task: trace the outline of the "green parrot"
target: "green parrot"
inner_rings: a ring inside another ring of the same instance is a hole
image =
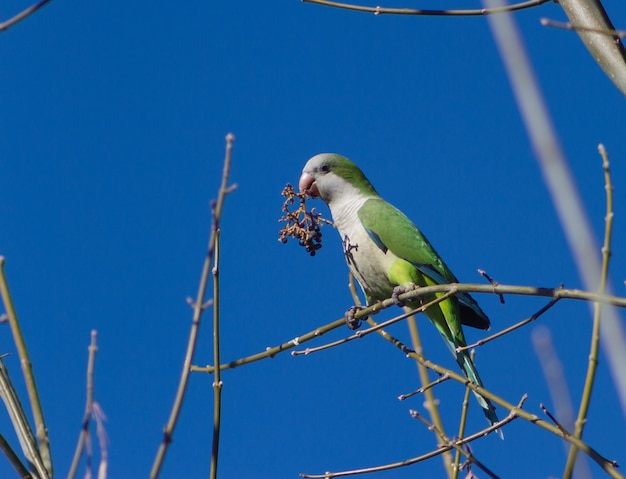
[[[398,295],[419,287],[459,282],[418,228],[399,210],[381,198],[363,173],[353,162],[339,155],[326,153],[314,156],[305,164],[299,183],[299,189],[312,197],[320,197],[329,207],[336,227],[342,240],[344,255],[349,268],[360,285],[369,304],[393,297],[400,306]],[[467,346],[461,324],[485,330],[489,329],[490,321],[474,299],[467,292],[458,294],[428,309],[425,314],[438,330],[461,368],[469,379],[478,385],[483,386],[474,364],[466,350],[456,351],[457,347]],[[494,407],[488,399],[474,392],[487,420],[492,424],[498,421]],[[420,307],[420,300],[407,303],[410,308]],[[437,293],[423,301],[429,301],[444,293]]]

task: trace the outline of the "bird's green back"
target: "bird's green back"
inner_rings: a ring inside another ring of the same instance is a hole
[[[389,251],[398,257],[407,261],[416,267],[423,274],[432,280],[434,284],[458,283],[457,279],[418,228],[399,210],[381,198],[377,197],[368,199],[358,211],[358,216],[369,235],[379,248],[385,252]],[[459,293],[458,297],[461,309],[461,319],[464,324],[481,329],[489,329],[490,325],[489,320],[480,307],[469,294]]]

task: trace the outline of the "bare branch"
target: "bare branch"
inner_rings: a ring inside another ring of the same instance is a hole
[[[445,434],[445,430],[435,395],[432,388],[426,388],[424,392],[424,406],[428,412],[433,423],[437,426],[438,430]],[[407,321],[412,344],[415,352],[422,357],[424,351],[422,344],[421,337],[415,316],[411,316]],[[450,451],[445,451],[442,456],[443,465],[447,475],[451,479],[454,477],[453,463],[453,458]],[[430,380],[428,369],[422,364],[416,361],[416,364],[420,381],[423,387],[427,386]],[[384,339],[399,347],[402,343],[390,335],[381,333]],[[373,320],[368,319],[368,322],[373,323]]]
[[[581,438],[589,410],[598,361],[601,331],[602,307],[601,303],[594,303],[594,309],[589,358],[584,386],[574,430],[574,437]],[[606,208],[604,242],[602,249],[602,260],[600,280],[598,287],[598,293],[603,293],[607,290],[609,265],[611,254],[611,248],[613,217],[613,189],[610,171],[610,165],[607,153],[603,145],[599,145],[599,152],[601,156],[605,181],[606,201]],[[570,448],[563,476],[566,479],[572,476],[578,452],[574,446]]]
[[[481,346],[500,337],[518,329],[534,321],[548,310],[555,305],[559,298],[553,299],[538,311],[529,317],[484,339],[479,340],[472,344],[456,348],[457,352]]]
[[[41,0],[41,1],[27,8],[7,21],[0,23],[0,31],[4,31],[32,14],[51,1],[52,0]]]
[[[444,374],[439,377],[435,380],[423,386],[416,390],[409,393],[403,394],[398,397],[399,400],[402,401],[419,394],[423,393],[429,389],[438,385],[439,384],[444,382],[450,379],[450,375]]]
[[[26,467],[25,467],[20,459],[16,454],[4,437],[4,436],[0,434],[0,450],[7,458],[21,479],[31,479],[33,477]]]
[[[482,276],[491,284],[495,287],[499,285],[500,284],[496,281],[488,274],[483,270],[482,269],[478,269],[478,273]],[[501,293],[499,296],[500,302],[501,304],[505,304],[504,296]]]
[[[221,395],[223,384],[221,379],[220,364],[220,294],[219,271],[220,273],[220,230],[217,230],[215,249],[214,267],[212,271],[214,280],[213,284],[214,297],[213,304],[213,342],[215,371],[213,384],[214,396],[213,438],[212,439],[212,450],[210,466],[210,479],[217,479],[217,474],[218,456],[221,425]]]
[[[499,479],[499,477],[480,461],[474,457],[472,453],[465,449],[460,445],[457,444],[442,432],[433,424],[429,422],[415,410],[410,410],[409,412],[413,418],[417,419],[425,425],[429,430],[434,431],[436,435],[440,438],[441,442],[446,445],[451,445],[459,454],[463,454],[468,460],[468,462],[474,464],[486,473],[490,477],[493,479]]]
[[[530,0],[506,6],[507,7],[460,10],[449,9],[445,10],[437,10],[402,8],[386,8],[378,6],[373,7],[337,2],[326,0],[301,0],[305,3],[310,3],[337,8],[369,13],[376,15],[390,14],[395,15],[410,15],[433,16],[482,16],[515,11],[535,7],[546,3],[551,0]]]
[[[405,355],[414,359],[427,368],[441,375],[448,374],[450,378],[463,384],[477,393],[521,418],[563,439],[576,447],[586,454],[592,459],[610,476],[617,479],[626,479],[617,470],[618,465],[616,461],[610,460],[600,454],[581,439],[565,433],[560,429],[535,415],[522,410],[519,406],[515,406],[505,400],[473,382],[466,377],[434,363],[415,351],[411,351],[408,347],[398,340],[388,335],[385,338]],[[489,428],[488,431],[499,429],[496,424]]]
[[[327,472],[324,474],[300,474],[301,477],[311,479],[328,479],[338,477],[385,471],[408,466],[430,459],[451,450],[455,446],[448,444],[428,453],[402,461],[385,465],[339,472]],[[512,421],[517,417],[517,410],[521,408],[523,403],[526,399],[525,395],[516,407],[502,420],[474,434],[453,442],[454,445],[460,446],[466,444],[483,437],[488,434],[502,427]]]
[[[227,194],[234,189],[228,185],[232,147],[235,137],[229,133],[226,137],[226,150],[221,184],[218,194],[218,198],[215,204],[212,228],[205,259],[200,279],[197,296],[194,302],[194,310],[184,362],[176,395],[168,421],[163,432],[163,438],[154,461],[150,475],[150,479],[155,479],[159,474],[167,449],[172,440],[172,435],[178,419],[187,387],[192,362],[198,335],[201,317],[204,310],[204,300],[216,243],[224,200]]]
[[[0,357],[0,397],[4,403],[15,432],[18,437],[22,451],[27,460],[37,473],[41,479],[46,479],[51,477],[48,473],[41,456],[39,448],[27,417],[23,409],[19,398],[13,385],[8,371]]]
[[[81,431],[70,469],[67,478],[72,479],[75,477],[79,461],[85,446],[85,443],[89,434],[89,425],[93,410],[94,385],[93,381],[94,373],[95,357],[97,350],[97,332],[92,329],[91,336],[91,342],[88,348],[88,360],[86,386],[86,402]]]
[[[626,31],[611,29],[604,29],[581,26],[582,25],[575,25],[569,22],[560,22],[551,20],[547,18],[541,18],[540,21],[541,25],[575,31],[579,31],[592,32],[606,35],[614,37],[626,38]]]
[[[595,235],[555,129],[515,19],[509,14],[487,17],[505,67],[534,152],[581,278],[585,289],[594,291],[600,283],[602,266],[597,256],[598,247]],[[623,322],[614,308],[606,308],[600,331],[603,347],[620,400],[622,412],[626,417],[626,372],[623,367],[626,362],[626,331],[623,326]],[[567,12],[566,4],[579,12],[582,18],[595,15],[590,10],[598,11],[603,8],[598,1],[582,2],[569,0],[559,2]],[[483,0],[486,7],[500,7],[506,3],[502,0]],[[607,38],[596,34],[590,34],[601,38],[596,47],[601,48]],[[607,283],[607,291],[612,291],[611,286]],[[568,10],[568,16],[572,19],[572,12]],[[591,8],[585,13],[586,4]]]
[[[346,338],[314,348],[310,348],[300,351],[294,351],[291,353],[293,356],[306,355],[334,347],[366,336],[372,333],[396,323],[417,313],[423,312],[435,305],[447,299],[456,293],[456,291],[452,290],[428,303],[417,308],[406,312],[389,320],[364,330],[358,331],[354,334]]]
[[[456,283],[450,284],[422,287],[398,296],[401,301],[411,301],[438,292],[448,292],[452,291],[473,293],[502,294],[547,297],[558,299],[572,299],[586,301],[595,301],[620,307],[626,307],[626,298],[587,292],[575,289],[553,288],[546,288],[523,286],[501,285],[495,286],[480,284],[467,284]],[[276,346],[267,348],[261,352],[220,365],[220,370],[231,369],[253,362],[274,357],[279,354],[305,343],[333,330],[345,326],[345,319],[341,318]],[[355,318],[363,318],[377,313],[396,304],[392,299],[387,299],[362,309],[355,313]],[[202,372],[212,374],[215,370],[215,366],[210,365],[206,366],[192,366],[191,370],[195,372]]]
[[[4,269],[5,261],[4,257],[0,256],[0,294],[2,298],[13,338],[18,354],[22,371],[26,385],[31,409],[34,420],[39,452],[48,476],[53,476],[52,461],[48,433],[38,392],[29,355],[10,292]]]

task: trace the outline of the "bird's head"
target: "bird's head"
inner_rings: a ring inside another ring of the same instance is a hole
[[[313,197],[319,197],[328,204],[346,194],[358,193],[368,196],[377,196],[376,192],[361,170],[351,161],[346,158],[336,154],[323,153],[312,157],[305,165],[299,181],[299,190]]]

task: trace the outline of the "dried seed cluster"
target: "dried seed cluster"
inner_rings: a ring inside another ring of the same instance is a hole
[[[282,243],[287,243],[288,236],[299,240],[299,245],[305,247],[307,252],[312,256],[316,255],[316,251],[322,247],[322,234],[319,227],[325,224],[333,224],[330,220],[321,217],[321,213],[316,212],[314,207],[309,211],[306,210],[306,205],[305,201],[306,195],[304,192],[300,193],[295,191],[292,185],[287,184],[281,193],[286,198],[283,205],[282,210],[284,214],[278,221],[287,223],[279,232],[279,236],[278,240]],[[295,211],[291,211],[290,207],[296,204],[296,197],[298,200],[298,207]]]

